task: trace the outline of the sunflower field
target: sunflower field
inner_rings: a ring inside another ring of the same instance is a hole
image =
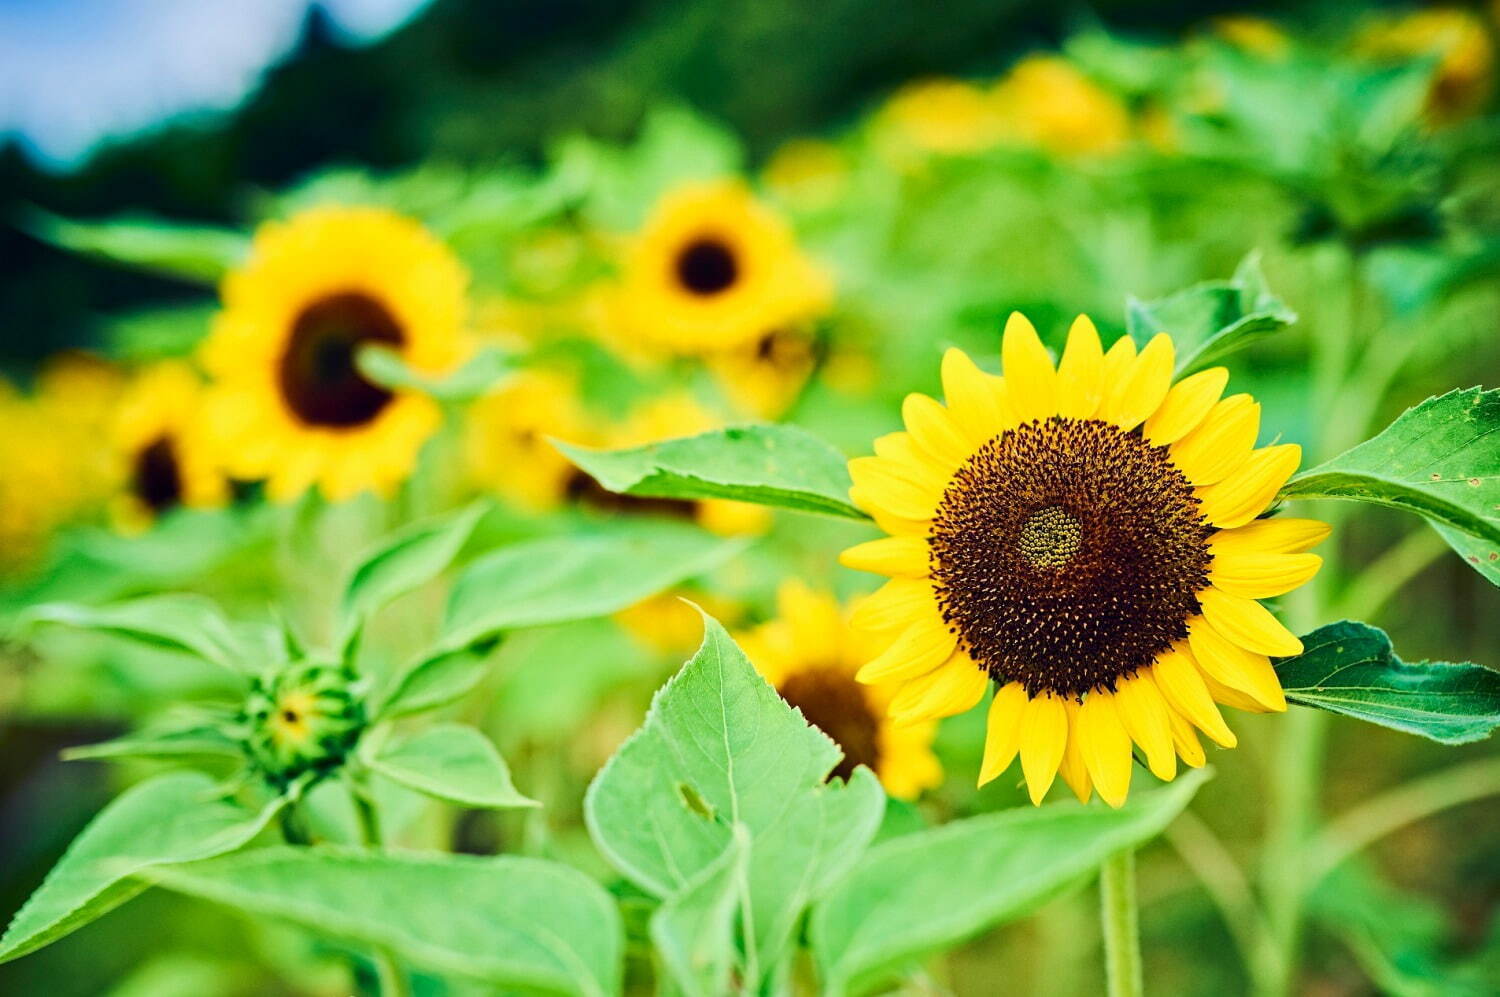
[[[229,106],[84,146],[36,122],[92,121],[94,105],[53,113],[39,95],[72,92],[44,46],[84,53],[88,4],[70,2],[65,32],[38,14],[0,12],[0,253],[0,925],[0,992],[19,995],[1046,995],[1491,995],[1500,987],[1500,528],[1500,7],[1279,4],[1274,14],[1108,2],[1086,18],[1007,4],[842,3],[385,4],[406,19],[368,28],[375,4],[295,4],[301,39]],[[101,53],[124,46],[160,69],[230,60],[218,34],[249,40],[272,8],[122,4],[137,21],[96,25],[107,45],[68,64],[99,105],[126,85]]]

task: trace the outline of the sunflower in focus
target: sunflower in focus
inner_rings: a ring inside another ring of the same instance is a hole
[[[882,652],[860,668],[861,681],[900,683],[889,709],[895,720],[924,722],[971,709],[994,682],[980,785],[997,778],[1018,755],[1031,799],[1040,803],[1059,772],[1082,801],[1094,791],[1115,807],[1128,793],[1134,743],[1159,779],[1174,778],[1178,756],[1194,767],[1205,761],[1195,728],[1225,748],[1237,743],[1215,703],[1256,711],[1284,711],[1286,702],[1269,657],[1299,654],[1302,643],[1257,601],[1286,593],[1312,578],[1322,561],[1307,551],[1330,532],[1317,520],[1261,518],[1301,460],[1296,444],[1256,447],[1260,408],[1246,393],[1223,397],[1228,371],[1211,368],[1172,384],[1174,346],[1164,333],[1139,350],[1124,336],[1106,353],[1089,319],[1076,319],[1056,368],[1029,322],[1014,313],[1002,340],[1003,378],[981,372],[963,352],[950,349],[941,364],[946,406],[916,393],[902,407],[906,430],[876,440],[876,456],[851,460],[851,499],[891,535],[844,551],[842,563],[892,578],[855,611],[852,623],[879,639]]]
[[[1010,139],[1060,155],[1098,155],[1116,152],[1125,145],[1131,133],[1128,109],[1118,97],[1097,85],[1067,60],[1056,56],[1034,55],[1022,59],[996,85],[991,96],[1001,116],[1003,133]]]
[[[215,442],[208,433],[203,418],[204,387],[197,374],[184,362],[164,361],[142,371],[125,392],[114,420],[114,441],[121,464],[121,490],[113,504],[114,519],[121,528],[130,531],[143,529],[160,515],[178,507],[209,507],[221,505],[229,498],[228,482],[217,460]]]
[[[1445,124],[1464,119],[1478,111],[1489,97],[1494,80],[1494,52],[1490,37],[1483,23],[1470,12],[1456,8],[1435,8],[1418,11],[1372,24],[1356,39],[1356,48],[1363,54],[1379,59],[1405,59],[1424,56],[1436,59],[1437,63],[1427,98],[1427,111],[1434,123]]]
[[[769,330],[811,320],[829,308],[833,289],[829,277],[799,250],[789,225],[738,182],[727,181],[685,186],[663,197],[630,249],[612,308],[617,333],[628,342],[644,343],[672,352],[697,355],[749,345]]]
[[[397,353],[406,366],[422,374],[439,375],[458,364],[464,349],[467,274],[453,254],[416,222],[379,208],[328,207],[306,211],[287,221],[267,223],[256,233],[247,262],[227,276],[222,287],[223,306],[203,347],[202,362],[216,380],[214,415],[230,471],[237,477],[266,480],[270,497],[287,501],[315,484],[331,500],[345,499],[363,490],[388,491],[410,474],[420,449],[441,423],[436,402],[410,390],[386,388],[367,379],[355,361],[362,347],[385,347]]]
[[[799,581],[788,581],[778,591],[778,618],[735,636],[757,670],[790,705],[800,710],[805,720],[837,742],[844,756],[832,774],[847,779],[861,763],[874,771],[890,795],[907,800],[940,783],[943,772],[931,748],[937,725],[932,721],[901,725],[886,716],[894,688],[864,684],[855,679],[863,661],[862,642],[848,628],[846,615],[832,596],[814,592]]]
[[[465,424],[465,463],[475,481],[533,510],[552,510],[568,498],[579,471],[550,441],[554,438],[576,443],[591,442],[596,434],[572,379],[559,372],[534,368],[522,371],[471,406]]]

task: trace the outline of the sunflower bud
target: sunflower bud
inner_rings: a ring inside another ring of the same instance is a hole
[[[273,785],[284,786],[305,772],[325,773],[340,766],[364,729],[366,720],[363,700],[355,688],[356,675],[344,665],[298,662],[271,676],[256,679],[243,708],[244,745],[254,764]]]

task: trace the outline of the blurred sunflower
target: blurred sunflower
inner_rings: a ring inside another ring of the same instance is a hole
[[[1026,319],[1012,314],[1002,344],[1004,379],[981,372],[963,352],[950,349],[941,368],[947,407],[921,394],[908,395],[902,412],[907,430],[876,440],[876,456],[851,460],[852,499],[892,535],[846,550],[842,563],[893,578],[856,610],[854,623],[881,636],[885,650],[860,670],[862,681],[902,683],[890,707],[897,721],[922,721],[968,710],[995,684],[980,784],[998,777],[1018,754],[1031,799],[1039,803],[1059,772],[1082,800],[1094,790],[1114,807],[1127,797],[1135,742],[1157,778],[1173,779],[1178,755],[1195,767],[1205,760],[1193,726],[1226,748],[1236,744],[1214,701],[1251,710],[1284,711],[1286,702],[1268,656],[1298,654],[1302,643],[1256,600],[1281,595],[1312,578],[1322,559],[1305,551],[1328,535],[1328,526],[1312,520],[1259,519],[1301,459],[1298,445],[1256,446],[1260,406],[1244,393],[1221,399],[1228,373],[1220,367],[1172,383],[1173,346],[1160,334],[1139,352],[1126,336],[1105,353],[1091,321],[1076,320],[1057,368]]]
[[[915,81],[897,90],[874,115],[875,132],[889,153],[899,154],[902,147],[943,154],[974,153],[993,146],[1001,135],[1001,121],[994,104],[982,89],[966,81],[944,78]]]
[[[223,281],[223,307],[202,350],[204,364],[217,381],[214,414],[231,472],[237,477],[266,480],[270,497],[285,501],[316,484],[329,499],[340,500],[367,489],[387,491],[410,474],[420,448],[440,424],[440,411],[433,400],[412,391],[382,387],[366,378],[355,361],[361,348],[375,346],[393,349],[408,367],[423,374],[439,375],[460,361],[464,346],[467,274],[452,253],[416,222],[379,208],[328,207],[306,211],[285,222],[267,223],[257,232],[247,261]]]
[[[832,596],[815,592],[796,580],[783,583],[778,592],[778,618],[735,636],[758,671],[787,702],[840,746],[844,757],[832,774],[846,779],[861,763],[875,772],[890,795],[907,800],[940,783],[943,772],[931,748],[937,725],[932,721],[901,725],[889,718],[887,710],[895,689],[891,686],[862,684],[855,677],[865,657],[862,642],[848,628],[846,615]]]
[[[621,282],[611,306],[619,336],[676,353],[704,353],[744,346],[773,329],[813,319],[828,309],[833,292],[830,278],[801,252],[788,225],[771,209],[757,201],[741,182],[727,181],[684,186],[661,199],[628,253]]]
[[[1270,59],[1282,58],[1290,50],[1290,40],[1284,29],[1273,21],[1265,18],[1251,15],[1238,14],[1221,16],[1213,19],[1210,26],[1217,37],[1239,49]]]
[[[1038,147],[1058,155],[1102,155],[1119,151],[1130,137],[1130,118],[1125,104],[1117,97],[1092,81],[1070,62],[1058,56],[1034,55],[1021,59],[993,89],[991,97],[997,107],[1004,134],[1012,140]]]
[[[147,527],[156,517],[177,507],[210,507],[223,504],[229,497],[228,483],[217,458],[215,443],[208,432],[203,417],[204,386],[190,366],[178,361],[163,361],[142,371],[125,392],[115,417],[113,437],[121,465],[121,489],[111,508],[117,525],[129,532]]]
[[[465,425],[465,462],[475,482],[535,511],[553,510],[567,498],[578,471],[550,442],[551,437],[577,443],[590,443],[597,433],[581,404],[576,384],[564,373],[528,368],[471,405]]]
[[[803,138],[790,140],[778,148],[762,170],[761,177],[766,189],[778,199],[793,207],[809,210],[826,207],[836,202],[849,186],[850,161],[838,146],[826,140]]]
[[[784,414],[796,400],[817,365],[819,342],[814,330],[793,327],[771,330],[746,346],[714,354],[707,358],[707,363],[725,395],[737,410],[759,419],[773,420]]]
[[[1356,50],[1365,55],[1380,59],[1406,59],[1425,56],[1438,60],[1427,98],[1427,111],[1432,121],[1441,124],[1462,120],[1479,110],[1491,94],[1494,76],[1494,52],[1489,32],[1475,15],[1460,8],[1436,8],[1416,11],[1370,24],[1356,39]]]

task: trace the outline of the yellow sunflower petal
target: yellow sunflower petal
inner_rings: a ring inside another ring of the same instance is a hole
[[[931,617],[913,622],[878,657],[862,666],[857,673],[858,681],[868,684],[916,679],[929,673],[945,662],[952,654],[956,645],[956,637],[944,626],[939,618]]]
[[[1146,421],[1143,432],[1146,440],[1154,445],[1163,446],[1176,442],[1199,425],[1221,397],[1229,377],[1227,368],[1215,367],[1193,374],[1172,386],[1161,405]]]
[[[913,536],[890,536],[862,543],[843,551],[839,556],[839,562],[848,568],[892,576],[922,578],[927,576],[930,566],[930,548],[925,538]]]
[[[893,515],[871,504],[865,494],[856,488],[850,488],[850,502],[868,513],[880,529],[891,535],[926,537],[931,529],[931,519],[914,520]]]
[[[1187,765],[1194,768],[1200,768],[1206,763],[1206,756],[1192,726],[1180,715],[1173,711],[1170,716],[1174,747],[1178,754]]]
[[[1134,676],[1116,683],[1115,703],[1121,720],[1131,739],[1141,746],[1147,757],[1149,768],[1158,779],[1170,782],[1176,775],[1176,756],[1172,746],[1168,705],[1157,687],[1149,669],[1143,669]]]
[[[1304,584],[1314,576],[1321,566],[1322,558],[1311,553],[1293,554],[1270,554],[1215,550],[1208,581],[1215,587],[1230,594],[1252,599],[1269,598],[1283,594]]]
[[[1045,419],[1057,414],[1057,377],[1050,357],[1031,323],[1018,312],[1013,312],[1007,321],[1002,340],[1002,357],[1003,371],[1011,408],[1022,422]]]
[[[1104,394],[1104,352],[1095,326],[1087,316],[1079,315],[1071,327],[1058,370],[1057,386],[1059,415],[1071,418],[1090,418],[1097,412]]]
[[[1059,773],[1081,803],[1087,803],[1092,795],[1093,787],[1086,762],[1083,756],[1080,738],[1076,736],[1069,736],[1059,767]],[[1069,731],[1075,731],[1079,729],[1078,719],[1080,707],[1073,699],[1065,699],[1064,705],[1067,712]]]
[[[1200,617],[1190,621],[1188,641],[1192,656],[1207,677],[1251,696],[1269,710],[1279,712],[1285,710],[1285,698],[1274,672],[1265,654],[1245,649],[1223,635],[1210,623]]]
[[[1200,486],[1209,485],[1224,479],[1249,457],[1259,432],[1260,407],[1248,394],[1238,394],[1217,402],[1200,425],[1170,447],[1171,458],[1193,484]]]
[[[944,466],[959,467],[974,453],[974,447],[943,406],[928,396],[918,393],[906,395],[902,410],[903,420],[918,446],[929,453]]]
[[[1222,529],[1238,527],[1250,522],[1270,505],[1280,489],[1296,470],[1301,461],[1301,447],[1295,444],[1282,444],[1254,450],[1245,461],[1224,480],[1195,492],[1201,502],[1204,518],[1211,524]]]
[[[1054,781],[1069,735],[1068,718],[1062,699],[1045,692],[1027,702],[1022,718],[1020,749],[1022,768],[1030,798],[1034,805],[1039,805]]]
[[[1222,684],[1205,672],[1202,677],[1210,694],[1217,703],[1247,712],[1262,714],[1275,712],[1248,694]]]
[[[1087,694],[1079,710],[1077,728],[1070,734],[1081,741],[1081,752],[1095,787],[1107,804],[1117,808],[1123,804],[1128,794],[1133,762],[1130,738],[1120,718],[1111,693],[1096,690]]]
[[[941,375],[945,398],[950,415],[964,432],[971,446],[977,447],[1014,425],[1004,400],[1003,383],[999,377],[981,371],[963,350],[949,348],[942,358]]]
[[[1112,387],[1124,383],[1135,362],[1137,353],[1134,341],[1130,336],[1125,335],[1118,338],[1106,353],[1104,361],[1105,369],[1105,388],[1106,396],[1111,391]]]
[[[1278,517],[1253,521],[1241,527],[1220,531],[1211,536],[1209,543],[1216,555],[1222,552],[1248,552],[1270,554],[1286,554],[1306,551],[1320,543],[1331,533],[1331,527],[1320,520]]]
[[[954,654],[939,668],[907,683],[891,702],[889,709],[892,720],[900,725],[952,716],[969,710],[981,700],[989,684],[988,675],[961,652]]]
[[[849,471],[854,484],[851,495],[858,493],[861,499],[897,516],[909,519],[931,518],[941,499],[943,488],[922,475],[914,466],[901,464],[879,457],[861,457],[850,460]]]
[[[1128,431],[1139,425],[1161,406],[1170,386],[1174,357],[1172,341],[1167,334],[1158,334],[1146,346],[1136,358],[1125,378],[1110,391],[1101,416]]]
[[[1170,707],[1200,729],[1217,743],[1226,748],[1237,746],[1237,738],[1224,720],[1206,683],[1206,677],[1192,658],[1183,650],[1171,649],[1158,657],[1151,669],[1156,685]]]
[[[873,448],[876,455],[899,463],[914,465],[929,477],[946,483],[950,479],[955,467],[936,458],[923,448],[918,446],[912,434],[902,431],[883,435],[875,440]]]
[[[1300,640],[1275,618],[1271,612],[1253,600],[1228,594],[1210,586],[1197,594],[1205,619],[1222,635],[1242,647],[1265,655],[1284,656],[1300,654],[1303,648]]]
[[[983,757],[978,783],[981,787],[997,777],[1010,766],[1019,751],[1022,715],[1028,699],[1020,683],[1010,682],[998,689],[993,698],[987,714],[987,730]]]
[[[858,602],[850,613],[850,626],[856,630],[880,633],[906,628],[919,619],[930,618],[941,619],[930,581],[904,578],[894,578]]]

